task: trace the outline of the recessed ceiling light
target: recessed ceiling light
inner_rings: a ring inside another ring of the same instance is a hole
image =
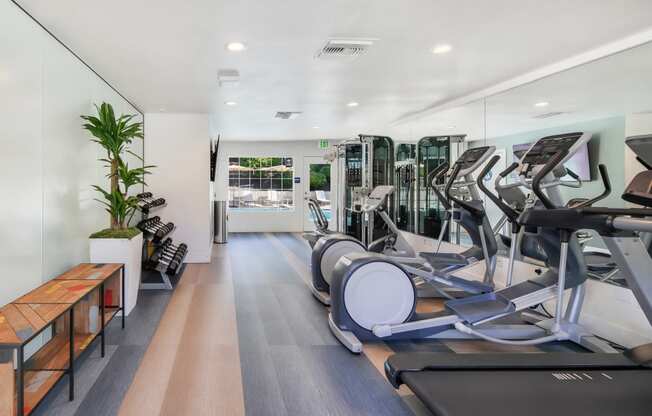
[[[159,110],[160,112],[164,112],[167,110],[164,108],[160,108]]]
[[[228,106],[236,106],[237,104],[237,102],[233,101],[226,101],[224,104]]]
[[[311,128],[315,129],[319,129],[321,127],[317,126],[314,126]]]
[[[455,129],[455,126],[451,125],[450,125],[446,127],[447,129],[451,130]]]
[[[240,52],[246,50],[246,46],[244,43],[240,42],[229,42],[231,43],[227,43],[226,48],[228,51],[235,52]]]
[[[536,107],[545,107],[549,105],[549,103],[544,101],[540,102],[538,102],[533,105]]]
[[[450,52],[452,50],[452,46],[448,44],[439,44],[441,45],[437,45],[432,49],[432,53],[437,54],[442,54]]]
[[[350,102],[346,105],[349,107],[355,107],[359,106],[359,103],[357,102]]]

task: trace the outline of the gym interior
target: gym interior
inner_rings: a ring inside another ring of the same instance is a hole
[[[652,415],[652,4],[649,0],[329,1],[74,1],[0,0],[0,189],[3,195],[0,295],[0,416],[219,415],[529,415]]]

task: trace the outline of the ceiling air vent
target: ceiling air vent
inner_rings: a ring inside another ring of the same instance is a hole
[[[532,117],[532,118],[537,119],[545,119],[558,116],[561,115],[566,114],[568,113],[562,112],[547,112],[549,113],[540,114]]]
[[[374,44],[375,39],[329,39],[326,43],[317,53],[315,57],[319,59],[343,59],[350,58],[348,59],[356,58],[366,53],[370,47]]]
[[[240,75],[238,70],[232,69],[220,69],[218,72],[218,79],[220,87],[238,87],[240,80]]]
[[[294,119],[298,117],[302,112],[296,111],[280,111],[276,113],[275,118],[279,119],[288,120]]]

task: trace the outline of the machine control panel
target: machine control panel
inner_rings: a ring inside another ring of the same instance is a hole
[[[457,177],[463,177],[470,174],[476,170],[495,152],[495,146],[483,146],[481,147],[467,149],[457,160],[454,166],[460,166],[460,171]]]
[[[588,141],[587,136],[581,132],[565,134],[545,137],[540,139],[526,152],[521,157],[521,163],[520,174],[527,176],[535,167],[545,165],[549,159],[560,151],[564,150],[568,151],[570,157],[574,152],[570,149],[582,140]]]

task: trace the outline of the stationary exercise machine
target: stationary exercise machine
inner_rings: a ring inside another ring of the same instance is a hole
[[[356,253],[342,257],[334,269],[331,285],[331,311],[328,322],[333,333],[351,352],[361,352],[363,340],[424,337],[453,338],[465,337],[489,339],[495,342],[522,345],[533,345],[554,340],[570,340],[592,350],[612,350],[608,344],[592,336],[579,325],[578,321],[585,289],[586,269],[581,251],[574,235],[569,238],[566,249],[560,247],[558,230],[537,229],[538,240],[551,265],[544,273],[497,291],[446,301],[444,313],[416,314],[416,289],[411,274],[403,264],[372,253]],[[563,206],[559,192],[559,176],[549,173],[560,166],[590,139],[590,134],[572,133],[541,138],[520,161],[519,179],[524,186],[545,189],[548,197],[555,201],[555,206]],[[572,289],[566,315],[560,321],[545,320],[533,325],[507,325],[489,324],[497,319],[516,314],[546,302],[558,299],[559,288]],[[525,211],[547,209],[538,202]],[[562,272],[556,266],[564,256]],[[563,152],[564,157],[551,159],[558,152]],[[443,283],[433,279],[435,283]]]
[[[330,304],[330,288],[334,267],[343,255],[368,251],[382,253],[388,260],[399,262],[405,266],[410,273],[420,279],[439,280],[444,286],[472,293],[481,293],[493,290],[493,276],[497,246],[472,175],[493,153],[495,147],[481,147],[467,150],[454,164],[459,169],[450,176],[445,188],[446,198],[437,190],[439,196],[444,202],[447,210],[451,209],[447,198],[454,198],[460,208],[452,211],[456,220],[461,223],[470,236],[473,244],[470,248],[460,253],[439,252],[439,246],[437,252],[421,253],[417,254],[390,217],[386,208],[390,200],[389,195],[394,191],[394,187],[380,186],[376,187],[359,209],[367,217],[380,217],[389,231],[384,235],[367,246],[350,237],[337,234],[322,237],[314,246],[311,259],[312,283],[313,294],[323,303]],[[458,267],[482,260],[487,263],[484,283],[480,284],[446,275]],[[454,185],[457,189],[466,188],[471,196],[471,201],[464,201],[452,195],[451,190]],[[435,172],[447,170],[448,163],[439,166]]]
[[[329,288],[330,272],[336,262],[343,254],[351,252],[363,252],[367,250],[381,250],[384,246],[384,237],[388,237],[388,227],[373,210],[362,209],[374,187],[394,184],[394,144],[391,138],[383,136],[359,135],[357,138],[343,141],[335,146],[329,160],[335,164],[338,182],[335,188],[335,216],[336,232],[319,231],[325,224],[316,224],[317,231],[303,235],[313,249],[311,257],[312,291],[320,302],[330,305]],[[319,218],[319,207],[312,204],[309,199],[308,203],[315,219]],[[394,202],[390,201],[384,208],[392,215]]]
[[[341,142],[335,146],[333,160],[336,165],[338,182],[335,188],[336,209],[335,214],[336,230],[351,236],[366,245],[383,235],[386,230],[376,216],[366,216],[359,209],[360,203],[371,191],[375,187],[381,185],[393,185],[394,173],[394,145],[391,138],[383,136],[359,135],[357,138]],[[388,209],[393,213],[393,201]]]
[[[492,146],[484,146],[466,150],[453,165],[453,171],[449,172],[449,165],[446,161],[431,172],[432,177],[429,181],[434,192],[445,211],[443,218],[443,224],[438,235],[436,251],[431,253],[420,253],[428,262],[432,269],[447,272],[483,259],[486,263],[484,283],[493,286],[492,280],[495,267],[495,258],[497,251],[497,245],[494,234],[486,214],[477,186],[477,182],[473,175],[491,156],[496,148]],[[445,232],[453,221],[466,231],[472,243],[470,247],[460,253],[441,252],[441,246],[445,238]],[[446,173],[451,173],[442,191],[439,184],[441,178],[445,177]],[[468,197],[454,195],[463,191]]]
[[[315,243],[311,256],[311,268],[312,282],[311,289],[316,298],[326,305],[330,305],[330,282],[332,278],[332,273],[336,263],[343,255],[355,252],[364,252],[368,251],[382,253],[394,258],[409,259],[416,259],[417,255],[390,217],[387,208],[394,192],[394,186],[381,185],[374,188],[370,194],[360,200],[356,210],[366,217],[376,216],[383,221],[387,229],[386,233],[366,246],[353,237],[340,233],[332,233],[321,236]]]
[[[312,231],[303,233],[303,237],[309,244],[312,249],[319,239],[327,235],[333,234],[335,232],[329,229],[329,222],[319,203],[315,198],[309,197],[306,200],[310,214],[314,224],[315,229]]]
[[[455,415],[504,413],[507,407],[512,414],[526,414],[534,416],[555,414],[602,415],[649,415],[652,408],[652,343],[626,350],[624,353],[600,353],[490,354],[405,353],[391,356],[385,364],[386,377],[396,388],[405,383],[435,415]],[[558,230],[563,254],[568,251],[570,236],[581,229],[590,229],[598,233],[606,244],[649,322],[652,324],[652,258],[640,235],[652,233],[652,135],[627,139],[626,143],[649,168],[635,176],[621,196],[624,200],[646,208],[600,208],[584,206],[569,208],[555,208],[539,186],[535,187],[540,200],[549,207],[548,211],[534,210],[526,212],[520,220],[522,224]],[[470,382],[479,386],[473,390],[473,400],[468,400]],[[561,256],[559,268],[563,270],[567,257]],[[561,316],[561,308],[557,308],[557,316]]]

